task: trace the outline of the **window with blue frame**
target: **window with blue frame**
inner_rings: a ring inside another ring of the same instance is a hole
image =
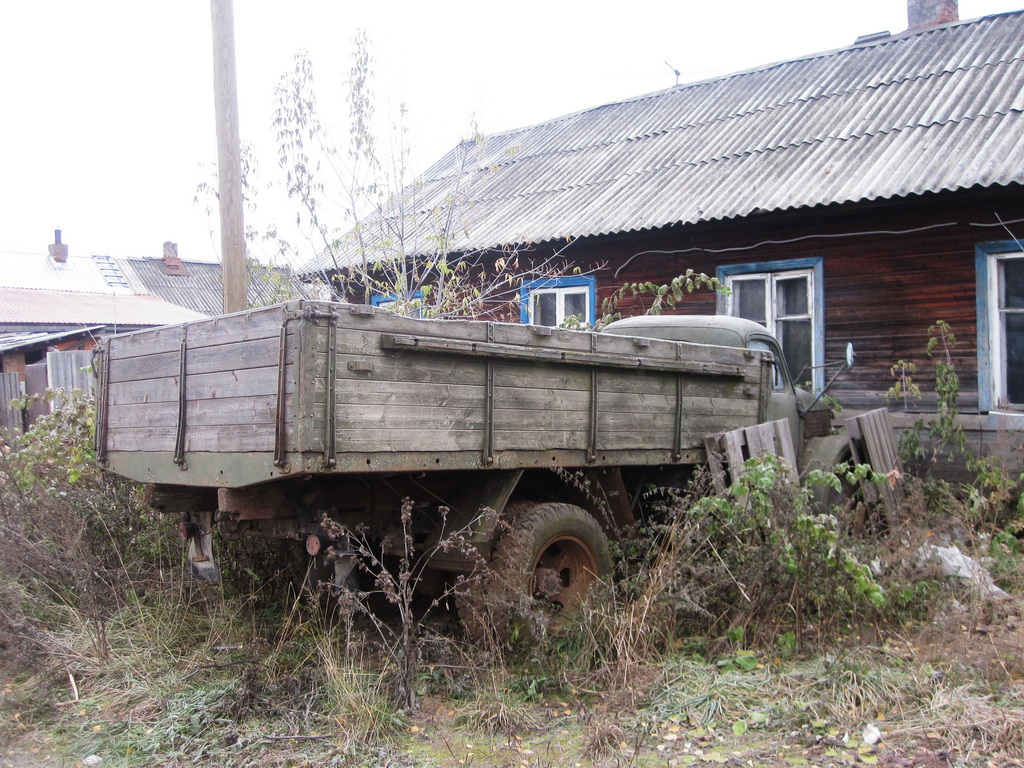
[[[417,290],[400,298],[397,294],[375,295],[371,297],[371,305],[399,312],[408,316],[417,318],[422,317],[422,310],[423,296],[422,291]]]
[[[591,276],[573,276],[542,279],[525,282],[520,288],[521,312],[522,323],[555,327],[563,325],[569,318],[576,317],[582,323],[593,325],[595,321],[596,279]]]
[[[730,295],[719,297],[721,313],[753,320],[764,325],[780,342],[787,366],[796,383],[810,382],[814,388],[822,388],[824,384],[823,258],[815,257],[718,267],[717,278],[731,290]]]
[[[979,408],[983,411],[1000,408],[1017,410],[1024,409],[1024,241],[1010,240],[976,245],[977,307],[979,389]]]

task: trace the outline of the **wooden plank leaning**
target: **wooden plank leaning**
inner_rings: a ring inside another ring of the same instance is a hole
[[[750,458],[773,454],[783,459],[789,469],[787,475],[790,483],[797,483],[795,451],[788,420],[783,419],[729,431],[707,435],[705,441],[709,465],[716,491],[720,493],[740,479],[745,461]]]
[[[880,408],[846,420],[846,424],[853,460],[859,464],[869,464],[875,472],[888,476],[888,482],[881,485],[869,482],[862,484],[865,500],[872,503],[882,501],[887,518],[887,523],[891,524],[894,516],[904,500],[902,481],[902,467],[887,409]]]

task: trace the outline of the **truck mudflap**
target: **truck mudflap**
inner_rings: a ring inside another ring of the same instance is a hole
[[[221,584],[221,576],[214,560],[212,542],[212,533],[213,511],[208,511],[190,513],[189,519],[183,519],[180,525],[181,534],[188,542],[188,565],[190,574],[195,578],[213,584]]]

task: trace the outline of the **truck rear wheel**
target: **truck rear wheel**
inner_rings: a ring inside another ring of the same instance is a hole
[[[503,643],[513,640],[525,626],[535,635],[560,634],[577,618],[591,587],[611,575],[613,564],[608,539],[593,516],[580,507],[562,503],[517,503],[510,505],[509,530],[502,535],[488,569],[471,580],[459,599],[459,611],[467,634],[476,641],[490,636]]]

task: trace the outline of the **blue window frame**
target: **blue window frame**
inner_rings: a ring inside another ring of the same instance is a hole
[[[521,322],[528,324],[552,326],[560,326],[570,317],[577,316],[585,323],[593,325],[595,321],[596,279],[592,276],[574,276],[542,279],[524,282],[520,289]]]
[[[979,244],[975,247],[977,323],[978,379],[979,410],[983,412],[995,409],[1024,410],[1024,240],[1006,240]]]
[[[816,390],[824,387],[824,328],[823,257],[805,258],[722,266],[717,269],[716,277],[732,290],[729,296],[719,296],[719,313],[752,319],[766,326],[779,341],[790,372],[796,384],[809,381]]]
[[[421,290],[417,290],[405,297],[403,301],[410,310],[407,314],[411,317],[422,317],[422,304],[423,294]],[[399,296],[396,294],[389,294],[385,295],[377,294],[371,297],[371,302],[372,306],[387,309],[393,309],[393,305],[399,301]]]

